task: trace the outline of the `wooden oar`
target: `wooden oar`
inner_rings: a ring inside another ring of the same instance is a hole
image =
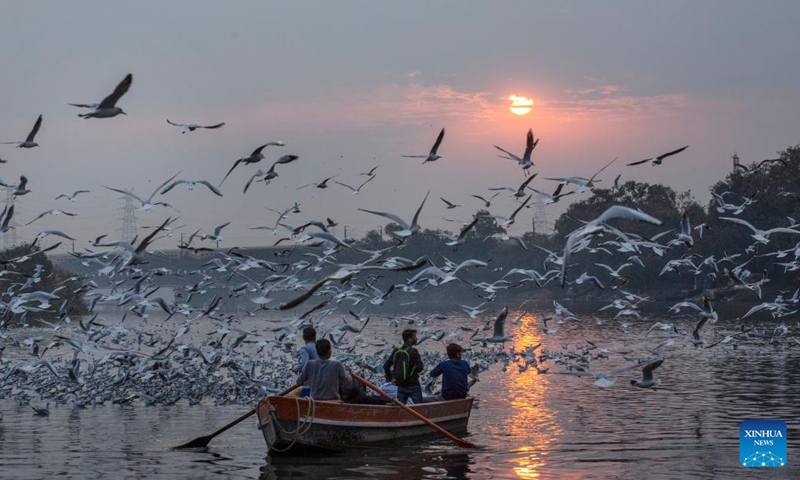
[[[210,434],[205,436],[198,437],[184,444],[174,447],[173,450],[178,449],[201,448],[206,447],[211,440],[222,433],[248,418],[257,412],[255,407],[245,414],[233,421]],[[297,387],[293,386],[276,395],[278,396],[282,396],[287,394]]]
[[[393,403],[423,421],[454,442],[458,445],[465,448],[478,448],[475,444],[468,442],[457,437],[435,423],[417,411],[402,403],[367,380],[353,372],[350,372],[353,378],[367,387],[388,399]]]

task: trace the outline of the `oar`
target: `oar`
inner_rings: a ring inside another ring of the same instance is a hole
[[[357,373],[350,372],[353,378],[367,387],[388,399],[393,403],[423,421],[454,442],[458,445],[465,448],[478,448],[475,444],[468,442],[457,437],[435,423],[417,411],[402,403],[367,380],[356,374]]]
[[[210,434],[205,436],[198,437],[184,444],[174,447],[173,450],[178,449],[203,448],[207,446],[212,439],[248,418],[257,412],[255,407],[245,414],[233,421]],[[297,387],[293,386],[276,395],[278,396],[282,396],[287,394]]]

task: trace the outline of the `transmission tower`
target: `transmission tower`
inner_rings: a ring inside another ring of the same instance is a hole
[[[137,234],[137,228],[136,209],[132,198],[128,196],[123,197],[124,203],[120,210],[121,216],[120,239],[123,241],[129,242],[133,241]]]
[[[535,207],[534,214],[532,218],[532,233],[537,234],[548,234],[551,232],[552,228],[550,217],[545,208],[544,204],[537,202]]]
[[[737,152],[733,152],[735,153],[731,156],[733,163],[732,169],[735,173],[737,169],[737,167],[740,163],[740,160],[738,155]]]
[[[16,221],[16,217],[19,213],[15,206],[15,215],[13,216],[9,225],[10,229],[3,234],[3,241],[4,249],[8,250],[9,249],[17,246],[17,228],[19,224]],[[13,204],[14,198],[13,194],[14,188],[6,188],[6,208],[10,208]]]

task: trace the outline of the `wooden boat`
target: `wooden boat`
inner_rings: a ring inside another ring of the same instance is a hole
[[[259,402],[256,408],[260,428],[267,443],[268,451],[272,453],[307,448],[340,451],[352,446],[361,446],[414,437],[438,435],[435,429],[397,405],[371,405],[351,404],[329,401],[316,401],[306,398],[271,396]],[[452,433],[466,431],[474,398],[426,403],[408,406]]]

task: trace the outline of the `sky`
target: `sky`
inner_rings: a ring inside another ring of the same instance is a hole
[[[558,185],[544,177],[590,176],[614,158],[619,159],[598,177],[607,188],[615,178],[665,184],[707,203],[709,187],[729,173],[735,151],[744,163],[775,157],[777,152],[800,143],[800,65],[796,61],[796,46],[800,44],[800,3],[794,1],[546,2],[530,1],[338,2],[190,1],[3,1],[0,22],[1,65],[0,141],[23,141],[40,113],[44,120],[33,150],[0,144],[0,179],[11,185],[25,174],[31,193],[15,199],[16,238],[28,242],[43,229],[59,229],[76,238],[76,250],[100,234],[119,239],[124,200],[103,186],[130,190],[145,198],[170,177],[219,183],[235,161],[267,141],[285,141],[285,147],[268,147],[262,163],[238,166],[222,185],[222,199],[200,186],[193,191],[177,188],[154,199],[174,206],[137,212],[138,227],[160,224],[167,216],[180,216],[181,233],[208,232],[227,221],[220,247],[272,244],[278,237],[253,226],[274,225],[280,212],[298,201],[302,212],[284,220],[292,226],[329,217],[340,223],[336,233],[358,237],[389,222],[360,208],[392,212],[409,221],[427,192],[431,192],[419,219],[423,228],[460,229],[441,217],[466,221],[483,205],[470,195],[490,195],[489,187],[517,187],[526,179],[517,163],[498,157],[494,144],[521,155],[529,127],[540,140],[533,157],[538,177],[529,185],[550,192]],[[134,75],[131,89],[118,103],[128,114],[108,119],[81,119],[72,103],[96,103],[109,94],[128,72]],[[296,162],[276,167],[279,177],[241,193],[248,179],[286,153],[300,156]],[[357,196],[331,180],[329,189],[297,188],[329,177],[355,187],[368,177],[359,174],[379,165],[375,177]],[[624,165],[689,145],[688,149],[657,167]],[[437,161],[425,163],[401,155],[427,154],[441,128],[447,128]],[[508,110],[511,94],[531,97],[535,102],[529,115],[517,116]],[[509,216],[518,204],[504,191],[488,208],[494,215]],[[530,231],[534,209],[524,209],[508,233]],[[182,134],[165,121],[226,126]],[[588,198],[585,192],[544,208],[552,220],[573,200]],[[78,214],[74,217],[46,216],[25,227],[37,215],[52,208]],[[91,190],[71,203],[55,196],[80,189]],[[155,248],[176,248],[177,238],[159,240]],[[439,197],[463,206],[449,211]]]

